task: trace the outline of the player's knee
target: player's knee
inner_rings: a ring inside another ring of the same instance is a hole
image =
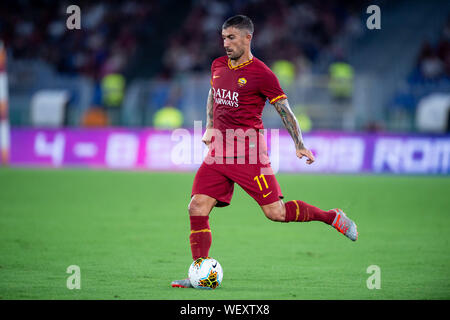
[[[188,211],[190,216],[205,216],[209,214],[209,211],[205,203],[204,203],[200,200],[196,199],[196,197],[193,197],[190,202],[188,206]]]
[[[273,221],[278,222],[284,222],[285,220],[285,214],[284,210],[281,209],[283,208],[274,208],[270,210],[268,210],[264,212],[267,218]]]

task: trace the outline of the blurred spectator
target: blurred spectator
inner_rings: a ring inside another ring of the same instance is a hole
[[[342,59],[339,59],[329,65],[329,89],[331,94],[333,98],[339,101],[345,102],[352,98],[353,92],[354,71],[352,66],[348,63]]]
[[[300,2],[284,0],[252,0],[234,1],[212,0],[195,0],[193,6],[179,30],[169,38],[168,46],[163,59],[164,73],[172,76],[184,72],[192,71],[209,72],[210,65],[212,60],[224,54],[220,36],[222,23],[229,17],[235,14],[244,14],[250,17],[255,25],[254,40],[252,44],[252,50],[254,54],[268,65],[272,65],[278,60],[287,60],[294,64],[298,74],[309,71],[309,67],[317,58],[320,51],[327,50],[333,39],[343,32],[355,34],[359,32],[358,23],[355,19],[354,8],[363,5],[355,1],[341,2],[332,0],[324,1],[306,1]]]
[[[158,0],[142,2],[133,0],[123,1],[115,1],[99,0],[95,1],[81,0],[75,2],[81,9],[81,30],[68,30],[65,25],[67,17],[66,9],[69,4],[65,1],[38,1],[24,0],[22,1],[0,1],[0,38],[4,39],[14,58],[19,59],[37,59],[45,61],[56,67],[59,72],[74,75],[81,74],[96,79],[100,79],[106,74],[113,72],[124,72],[128,62],[135,52],[138,45],[138,37],[149,31],[157,12]]]
[[[419,81],[424,80],[438,80],[444,77],[450,78],[450,15],[443,27],[438,44],[432,45],[428,40],[423,44],[419,55],[417,64],[420,78],[415,79]]]
[[[309,0],[300,2],[289,0],[248,0],[236,1],[214,0],[192,0],[184,19],[172,34],[156,34],[164,38],[165,46],[160,62],[162,67],[161,75],[170,76],[186,72],[208,72],[213,59],[224,54],[220,36],[222,23],[230,16],[239,13],[248,15],[255,22],[255,36],[252,49],[255,55],[269,65],[278,60],[287,60],[294,64],[298,75],[308,71],[321,51],[325,50],[340,33],[354,33],[358,30],[354,12],[363,4],[356,0],[343,2],[336,0],[317,1]],[[155,21],[160,21],[160,2],[156,0],[144,1],[131,0],[123,1],[98,0],[94,2],[86,0],[75,1],[82,13],[81,30],[69,30],[65,27],[67,2],[22,0],[0,2],[0,36],[12,50],[14,58],[24,59],[37,58],[54,65],[59,72],[74,75],[82,74],[97,80],[110,73],[124,73],[138,47],[148,45],[149,34],[155,35]]]
[[[302,129],[302,132],[310,132],[313,127],[312,119],[309,116],[307,112],[307,106],[298,103],[293,106],[293,111]]]
[[[272,70],[278,78],[282,87],[285,88],[291,85],[295,79],[296,75],[296,72],[294,64],[287,60],[277,60],[272,66]]]
[[[354,37],[361,29],[356,12],[360,12],[366,1],[350,0],[297,1],[293,0],[193,0],[180,2],[151,0],[147,1],[127,0],[78,0],[74,2],[81,8],[81,30],[67,30],[66,25],[66,9],[70,2],[51,0],[0,1],[0,37],[5,40],[14,60],[30,60],[37,65],[45,63],[61,74],[91,78],[85,83],[93,83],[92,97],[82,100],[107,110],[112,125],[120,123],[120,111],[125,89],[125,80],[113,82],[106,81],[110,75],[121,75],[130,85],[134,77],[154,77],[155,82],[151,90],[152,94],[147,98],[150,108],[144,103],[145,121],[152,119],[154,111],[166,105],[171,105],[184,112],[189,99],[173,88],[170,83],[184,80],[187,73],[209,73],[212,60],[224,54],[221,36],[221,24],[229,17],[236,14],[247,14],[255,23],[255,32],[252,47],[253,54],[275,70],[284,86],[292,83],[293,79],[313,70],[323,53],[333,56],[333,48],[342,36]],[[104,123],[94,110],[92,123]]]
[[[171,106],[165,106],[156,112],[153,119],[153,124],[155,128],[162,129],[171,129],[178,128],[182,126],[184,120],[183,113],[179,110]]]
[[[437,41],[433,43],[428,40],[424,41],[418,55],[416,64],[408,77],[407,81],[403,83],[394,95],[391,106],[391,110],[396,117],[412,118],[421,99],[436,92],[448,92],[450,89],[450,14],[443,25]]]
[[[107,109],[109,121],[112,125],[118,125],[121,121],[120,117],[121,111],[121,105],[124,97],[125,91],[125,80],[124,76],[118,73],[111,73],[103,77],[101,82],[102,96],[102,103]]]
[[[104,127],[108,125],[108,119],[107,115],[103,109],[99,107],[91,107],[90,109],[86,111],[82,118],[81,125],[87,127]]]
[[[444,68],[443,62],[440,59],[435,51],[432,47],[430,43],[426,42],[423,46],[420,54],[419,61],[419,68],[422,76],[426,79],[435,79],[442,75]]]

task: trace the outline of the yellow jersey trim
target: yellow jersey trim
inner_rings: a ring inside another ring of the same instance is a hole
[[[249,60],[238,65],[233,67],[231,64],[231,62],[229,58],[228,60],[228,66],[231,70],[235,70],[243,67],[253,62],[253,58]]]
[[[278,96],[274,98],[271,100],[270,101],[271,105],[272,104],[277,101],[284,98],[285,99],[288,97],[284,94],[279,96]]]
[[[294,200],[294,201],[296,205],[296,214],[295,221],[298,221],[299,215],[299,206],[297,202],[297,201]]]
[[[195,233],[206,232],[211,232],[211,230],[209,229],[202,229],[200,230],[193,230],[192,229],[191,234]]]

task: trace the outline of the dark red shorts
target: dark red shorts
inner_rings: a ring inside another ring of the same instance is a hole
[[[280,187],[276,179],[270,164],[240,164],[236,163],[232,164],[222,164],[214,163],[210,164],[203,162],[196,174],[192,189],[191,197],[196,194],[204,194],[216,199],[218,202],[215,206],[220,207],[229,205],[231,201],[234,189],[234,183],[240,185],[260,206],[269,204],[277,201],[283,198]]]

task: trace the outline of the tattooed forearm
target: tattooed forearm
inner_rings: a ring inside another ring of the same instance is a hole
[[[296,147],[296,149],[300,149],[304,148],[303,139],[299,124],[297,120],[290,107],[287,99],[282,99],[275,102],[274,105],[275,108],[280,115],[283,123],[285,127],[288,131],[293,139]]]
[[[207,100],[207,113],[206,124],[206,128],[213,128],[213,106],[214,102],[213,97],[212,90],[210,89]]]

